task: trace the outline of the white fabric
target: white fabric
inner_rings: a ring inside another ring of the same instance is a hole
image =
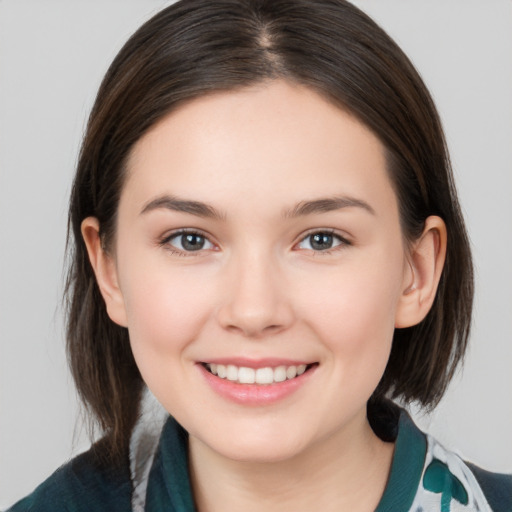
[[[452,499],[450,505],[449,512],[493,512],[485,497],[473,473],[460,457],[454,453],[447,450],[435,439],[431,436],[427,434],[427,450],[424,467],[415,498],[409,512],[420,512],[441,511],[441,494],[432,492],[424,488],[422,484],[425,471],[435,458],[446,465],[451,473],[458,479],[465,489],[468,495],[468,504],[464,505]]]
[[[163,426],[168,416],[167,412],[156,399],[152,393],[146,388],[144,391],[141,406],[140,415],[132,434],[130,442],[130,469],[133,488],[132,501],[132,508],[133,512],[144,512],[147,485],[150,471]]]

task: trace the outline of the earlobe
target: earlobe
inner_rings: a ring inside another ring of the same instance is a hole
[[[414,326],[423,320],[431,308],[434,301],[441,276],[446,256],[447,238],[446,225],[440,217],[431,216],[426,219],[423,232],[419,239],[413,243],[407,262],[407,267],[404,272],[404,288],[398,304],[394,326],[398,328]]]
[[[112,321],[119,325],[127,327],[126,314],[123,295],[119,287],[116,265],[114,259],[103,246],[100,234],[100,227],[98,219],[94,217],[88,217],[81,223],[81,228],[82,236],[86,246],[90,262],[94,272],[99,289],[105,302],[108,314]]]

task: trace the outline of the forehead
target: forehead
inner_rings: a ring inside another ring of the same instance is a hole
[[[384,148],[376,136],[353,116],[330,103],[317,93],[305,87],[281,81],[273,81],[234,91],[216,93],[196,99],[180,107],[162,120],[137,142],[129,158],[123,199],[139,203],[153,196],[164,194],[193,196],[198,200],[214,203],[259,203],[259,208],[285,206],[310,197],[344,194],[363,196],[375,203],[375,209],[395,207],[396,200],[387,174]]]

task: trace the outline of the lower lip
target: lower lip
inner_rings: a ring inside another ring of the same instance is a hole
[[[317,366],[310,367],[306,372],[299,376],[282,382],[265,385],[253,384],[242,384],[217,377],[208,371],[202,364],[198,364],[198,366],[208,384],[216,393],[225,398],[236,403],[244,405],[259,406],[269,405],[284,399],[291,395],[307,382],[315,371]]]

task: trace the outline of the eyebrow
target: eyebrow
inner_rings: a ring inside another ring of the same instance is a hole
[[[141,215],[158,209],[165,209],[180,212],[182,212],[201,217],[222,220],[226,216],[213,207],[203,202],[190,200],[180,199],[173,196],[166,195],[154,199],[148,202],[141,211]]]
[[[375,216],[375,210],[365,201],[355,198],[344,196],[336,196],[329,198],[323,198],[307,201],[302,201],[292,208],[284,211],[283,218],[294,218],[308,215],[333,211],[351,207],[360,208]],[[182,212],[205,218],[209,218],[217,220],[224,220],[227,216],[213,207],[203,202],[191,200],[180,199],[174,196],[165,195],[156,198],[148,202],[141,211],[141,215],[158,209],[165,209],[173,211]]]
[[[284,212],[284,217],[291,218],[319,213],[324,213],[351,207],[360,208],[375,216],[376,214],[375,210],[366,202],[360,199],[344,196],[336,196],[328,198],[322,198],[314,200],[301,202],[291,209]]]

